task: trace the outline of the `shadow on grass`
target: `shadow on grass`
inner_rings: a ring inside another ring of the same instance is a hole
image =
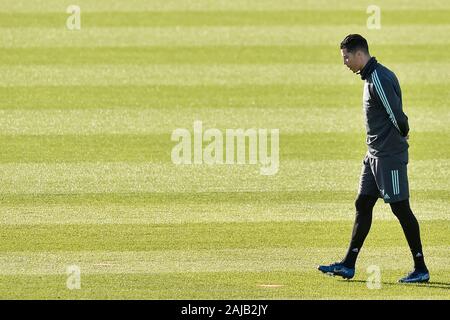
[[[445,289],[450,290],[450,283],[439,282],[435,282],[432,281],[425,283],[410,283],[386,282],[381,282],[382,285],[393,286],[405,286],[412,287],[410,286],[419,287],[425,287],[430,288]],[[341,282],[354,283],[365,283],[368,281],[360,280],[348,280],[340,279],[337,281]]]

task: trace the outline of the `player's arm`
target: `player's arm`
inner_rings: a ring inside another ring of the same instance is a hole
[[[377,97],[385,109],[391,121],[395,127],[400,133],[404,137],[408,136],[409,129],[408,118],[404,113],[402,109],[402,104],[401,99],[399,95],[396,91],[394,87],[394,83],[388,78],[382,75],[375,70],[373,74],[373,81],[374,91]]]

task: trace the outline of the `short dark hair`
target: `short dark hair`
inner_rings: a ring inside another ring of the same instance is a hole
[[[360,50],[367,54],[369,53],[368,44],[366,39],[360,35],[358,34],[348,34],[341,43],[340,46],[341,50],[345,48],[348,52],[354,53],[359,50]]]

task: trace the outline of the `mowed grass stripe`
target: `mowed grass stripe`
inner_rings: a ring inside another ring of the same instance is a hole
[[[297,1],[287,0],[280,0],[275,3],[269,0],[218,0],[214,1],[206,0],[190,0],[176,1],[154,0],[150,1],[144,0],[130,0],[126,2],[110,1],[103,1],[93,2],[89,0],[78,0],[77,4],[82,8],[83,12],[135,11],[205,11],[247,11],[256,10],[261,11],[276,10],[357,10],[366,11],[368,4],[364,2],[357,2],[348,0],[336,2],[332,2],[325,0],[310,1],[304,0]],[[64,12],[68,5],[58,0],[39,0],[31,2],[24,0],[3,0],[0,12]],[[419,0],[403,1],[398,1],[394,2],[386,0],[378,0],[377,5],[386,10],[450,10],[450,6],[447,1],[437,0],[430,0],[425,3]]]
[[[332,84],[272,85],[244,85],[236,86],[202,85],[198,86],[190,85],[171,86],[167,85],[139,86],[130,85],[118,86],[24,86],[0,87],[0,110],[7,109],[31,109],[35,110],[50,109],[58,109],[62,110],[79,109],[146,108],[170,110],[176,108],[187,108],[187,110],[199,110],[203,108],[217,108],[230,109],[254,107],[267,109],[302,108],[313,110],[319,108],[326,113],[325,108],[342,108],[346,106],[357,108],[361,107],[362,91],[362,82],[357,82],[351,85],[341,83],[340,79],[349,76],[343,74],[337,83]],[[450,92],[448,84],[405,84],[401,83],[405,109],[410,116],[409,111],[418,112],[433,110],[440,112],[447,110],[447,103],[450,99]],[[414,116],[409,120],[414,122]]]
[[[244,270],[248,272],[280,272],[306,270],[306,272],[313,271],[319,261],[329,259],[341,253],[346,251],[346,247],[331,247],[327,248],[305,247],[273,248],[269,247],[262,249],[251,249],[177,250],[113,252],[109,251],[91,252],[11,252],[0,254],[0,275],[37,275],[66,274],[66,267],[75,263],[80,267],[83,275],[96,274],[158,274],[188,272],[236,272]],[[364,260],[359,261],[359,265],[366,264],[366,261],[377,261],[378,266],[384,271],[405,270],[405,262],[410,260],[410,252],[402,245],[386,248],[376,248],[369,244],[364,252]],[[450,262],[450,248],[445,246],[431,246],[426,248],[428,256],[433,257],[428,267],[434,271],[448,270],[447,266]]]
[[[353,281],[340,281],[335,278],[325,276],[316,270],[310,270],[255,272],[188,272],[157,274],[107,274],[81,275],[81,290],[67,290],[67,275],[18,275],[0,276],[0,296],[5,299],[125,299],[163,299],[167,300],[180,299],[188,300],[197,299],[218,299],[222,300],[239,299],[359,299],[449,299],[448,270],[433,271],[432,280],[429,284],[407,285],[397,283],[397,279],[404,276],[407,270],[406,266],[401,270],[382,270],[382,290],[371,290],[366,287],[369,274],[364,271],[372,263],[368,262],[363,264]]]
[[[147,163],[120,163],[102,162],[98,163],[22,164],[0,164],[0,174],[2,181],[0,188],[0,193],[5,195],[36,194],[122,193],[183,192],[191,193],[204,192],[272,192],[301,191],[357,191],[362,160],[326,160],[319,161],[297,160],[280,160],[279,170],[275,175],[265,176],[260,174],[261,165],[182,165],[176,166],[168,160],[165,164]],[[409,164],[410,190],[446,191],[450,188],[447,177],[450,172],[450,165],[448,161],[436,160],[415,160]]]
[[[323,108],[314,105],[309,108],[284,107],[260,108],[255,106],[238,108],[214,108],[206,106],[201,108],[175,107],[165,109],[161,108],[130,108],[64,109],[25,110],[17,109],[0,110],[0,135],[71,135],[126,134],[137,135],[156,134],[171,135],[176,128],[184,128],[193,133],[194,120],[202,121],[202,127],[204,131],[210,128],[216,128],[222,130],[225,135],[226,129],[279,129],[281,134],[316,133],[355,133],[359,137],[365,132],[363,114],[359,103],[355,105],[344,105],[334,108]],[[430,108],[414,109],[408,106],[406,112],[411,119],[410,125],[414,130],[411,134],[422,132],[447,132],[450,116],[450,110],[443,108]]]
[[[16,200],[10,196],[2,195],[0,225],[30,225],[51,224],[55,225],[92,224],[111,224],[115,225],[126,224],[172,224],[238,222],[284,222],[295,221],[299,222],[320,221],[353,221],[355,217],[354,203],[357,192],[347,191],[344,197],[337,199],[336,192],[330,191],[304,192],[288,192],[289,197],[279,193],[255,192],[248,192],[246,197],[242,197],[239,193],[227,192],[205,195],[193,193],[176,194],[171,197],[161,197],[158,193],[136,194],[130,196],[119,194],[78,195],[24,195],[25,200],[19,196]],[[432,197],[428,191],[411,190],[411,204],[418,221],[431,220],[446,220],[450,213],[448,195],[449,191],[434,191]],[[374,220],[397,220],[389,206],[380,199],[374,210]],[[323,199],[334,199],[328,201]],[[166,201],[161,199],[171,199]]]
[[[0,296],[4,299],[122,299],[161,299],[169,300],[178,299],[190,300],[197,299],[207,300],[212,299],[226,300],[235,299],[340,299],[445,299],[449,299],[448,280],[448,272],[445,270],[432,272],[432,281],[428,284],[410,285],[398,284],[397,280],[405,275],[407,269],[382,271],[382,290],[371,290],[366,287],[369,274],[364,271],[369,264],[365,264],[356,275],[354,281],[340,281],[335,278],[327,277],[315,270],[299,270],[287,272],[242,272],[187,272],[160,274],[110,274],[82,275],[81,290],[68,290],[66,284],[68,275],[24,275],[0,276]]]
[[[4,253],[11,252],[25,252],[90,251],[94,252],[113,251],[190,250],[249,249],[282,248],[313,248],[346,247],[351,233],[352,221],[339,222],[331,221],[301,222],[287,221],[289,222],[231,223],[221,223],[149,225],[134,224],[128,225],[102,225],[96,224],[86,225],[3,225],[0,246],[0,251]],[[408,253],[406,240],[398,221],[375,221],[365,247],[392,248],[402,244]],[[421,230],[425,246],[441,246],[449,241],[449,232],[450,222],[446,220],[421,221]]]
[[[236,86],[202,85],[198,86],[188,85],[171,86],[167,85],[137,86],[139,85],[109,86],[22,86],[0,87],[0,109],[56,109],[129,108],[159,108],[167,110],[179,107],[184,108],[238,108],[254,106],[261,108],[304,107],[311,108],[315,106],[323,108],[330,107],[340,107],[344,104],[359,106],[361,102],[361,83],[346,85],[337,83],[328,85],[323,84],[283,85],[244,85]],[[447,99],[450,99],[450,90],[446,90],[447,86],[435,84],[423,86],[411,84],[407,86],[406,92],[415,105],[428,106],[431,101],[433,107],[446,106]],[[332,95],[335,99],[329,99],[328,95]],[[433,94],[438,91],[442,93],[439,95]]]
[[[167,162],[171,150],[178,143],[171,141],[170,133],[166,134],[140,135],[0,135],[0,143],[3,151],[0,159],[0,163],[33,163],[110,162]],[[312,133],[285,134],[281,132],[280,139],[280,159],[313,160],[359,160],[366,151],[365,134],[345,133]],[[410,147],[411,157],[415,160],[450,159],[450,151],[447,147],[450,142],[450,132],[411,132]],[[226,150],[224,145],[223,149],[224,155]],[[204,146],[210,143],[205,141]],[[344,154],[343,150],[348,150]]]
[[[184,47],[91,47],[84,48],[72,47],[62,48],[58,47],[14,48],[5,48],[0,51],[0,65],[43,65],[62,64],[73,65],[118,64],[129,63],[142,65],[149,64],[260,64],[334,63],[339,64],[343,61],[337,45],[330,46],[318,45],[304,45],[302,46],[218,46]],[[386,61],[390,63],[429,62],[450,62],[450,57],[441,53],[450,50],[450,44],[430,45],[382,45],[372,44],[371,50],[382,63]]]
[[[4,152],[0,158],[0,163],[22,163],[99,162],[103,161],[112,162],[167,162],[173,147],[178,143],[171,141],[171,133],[166,134],[144,135],[40,135],[24,136],[20,135],[0,136],[0,143]],[[364,136],[346,133],[334,134],[326,134],[304,133],[306,134],[290,135],[280,134],[280,158],[287,159],[321,160],[332,159],[359,159],[365,151]],[[450,157],[446,149],[440,150],[440,145],[436,145],[432,150],[441,152],[437,154],[429,153],[430,159],[438,158],[438,154]],[[450,133],[445,135],[438,133],[428,133],[426,137],[440,135],[441,139],[436,140],[444,143],[450,141]],[[430,150],[430,146],[426,142],[426,138],[422,136],[422,143],[417,151],[423,154],[422,150]],[[347,148],[355,151],[352,153],[341,153],[342,148]],[[222,149],[225,155],[226,148],[225,144]],[[210,144],[205,141],[204,146]]]
[[[270,11],[176,11],[164,12],[134,11],[122,12],[114,11],[93,13],[89,12],[83,13],[82,18],[83,28],[98,27],[146,27],[161,26],[165,27],[178,26],[265,26],[294,26],[303,25],[307,26],[318,25],[336,25],[365,24],[369,15],[363,10],[349,10],[345,11],[327,10],[293,10],[285,11],[274,10]],[[392,26],[413,24],[418,25],[432,25],[449,24],[450,10],[433,10],[428,10],[383,10],[383,26]],[[54,28],[63,27],[68,16],[64,10],[58,13],[19,13],[15,12],[5,13],[0,13],[0,27],[43,27]]]
[[[4,76],[0,81],[0,86],[80,85],[86,86],[93,85],[200,85],[282,84],[302,84],[321,83],[332,84],[338,76],[343,83],[357,83],[358,79],[349,76],[345,77],[345,68],[340,64],[284,64],[262,65],[184,65],[172,64],[139,66],[130,64],[112,64],[87,66],[46,65],[14,66],[1,66],[0,71]],[[424,64],[418,64],[415,69],[409,64],[402,67],[406,73],[412,69],[416,71],[424,68]],[[444,81],[443,77],[431,77],[429,73],[422,72],[428,80],[435,83],[439,80]],[[428,66],[436,69],[445,70],[448,66],[435,63]],[[410,82],[417,83],[419,79],[409,78]],[[450,63],[447,68],[450,70]]]
[[[450,44],[450,39],[439,35],[450,34],[450,25],[421,25],[383,26],[383,33],[376,30],[367,30],[365,21],[358,25],[332,26],[279,26],[265,27],[261,26],[223,27],[138,27],[128,28],[124,27],[104,28],[94,27],[73,31],[65,30],[64,20],[59,28],[0,28],[0,47],[5,48],[56,47],[106,47],[153,46],[216,46],[243,45],[247,46],[306,45],[333,45],[337,47],[345,35],[352,33],[362,33],[369,39],[369,43],[380,45],[409,45],[413,43],[419,45]],[[410,40],[413,33],[414,41]]]
[[[170,64],[156,65],[110,64],[86,66],[48,65],[6,66],[0,66],[0,72],[3,76],[0,80],[0,87],[17,86],[81,85],[85,86],[94,85],[227,85],[233,86],[251,84],[259,85],[276,84],[325,84],[330,85],[337,82],[344,84],[355,84],[360,83],[360,79],[351,75],[343,64],[339,63],[316,64],[312,63],[302,63],[298,64],[274,64],[260,65],[246,64],[188,65]],[[442,84],[450,81],[447,75],[450,71],[450,63],[426,62],[422,63],[391,63],[387,66],[393,69],[403,84]]]
[[[183,205],[187,207],[204,206],[211,204],[215,204],[219,205],[225,203],[232,205],[238,205],[247,203],[254,205],[269,203],[276,205],[277,203],[290,205],[302,202],[316,204],[323,203],[336,204],[347,204],[353,210],[353,200],[355,200],[356,190],[349,191],[335,190],[330,191],[322,190],[312,191],[306,190],[290,191],[280,192],[276,191],[268,192],[259,191],[253,192],[201,192],[197,193],[185,192],[179,192],[129,193],[87,193],[59,194],[55,193],[43,194],[1,194],[1,204],[5,206],[25,206],[35,204],[37,207],[57,205],[80,206],[82,205],[101,206],[108,204],[122,206],[133,205],[151,208],[156,208],[160,205]],[[439,200],[444,201],[450,196],[450,190],[436,190],[430,193],[425,190],[413,190],[413,195],[415,200],[422,202],[426,200],[435,201]],[[381,205],[377,207],[383,206],[381,199],[380,201]]]

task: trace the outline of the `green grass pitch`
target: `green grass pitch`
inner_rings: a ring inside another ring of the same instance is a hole
[[[381,30],[368,30],[366,26],[368,1],[221,0],[217,1],[111,0],[43,1],[1,0],[0,19],[0,299],[450,299],[450,89],[450,2],[442,0],[376,1],[381,10]],[[360,255],[355,278],[351,282],[325,276],[315,270],[317,264],[338,261],[346,251],[354,218],[353,202],[356,195],[361,163],[366,150],[361,103],[363,82],[344,67],[339,50],[339,42],[349,33],[361,33],[368,38],[372,55],[398,75],[402,87],[404,104],[411,126],[409,172],[412,208],[420,222],[425,255],[431,274],[430,284],[400,285],[395,282],[412,269],[412,259],[399,223],[381,199],[375,208],[373,226]],[[277,175],[261,176],[256,165],[175,166],[171,161],[171,132],[178,127],[192,130],[194,120],[203,121],[204,128],[263,128],[280,130],[280,166]],[[70,31],[66,29],[67,6],[74,3],[81,7],[81,30]],[[381,270],[381,289],[369,289],[367,268],[373,264]],[[72,265],[79,266],[81,289],[69,290],[67,268]]]

